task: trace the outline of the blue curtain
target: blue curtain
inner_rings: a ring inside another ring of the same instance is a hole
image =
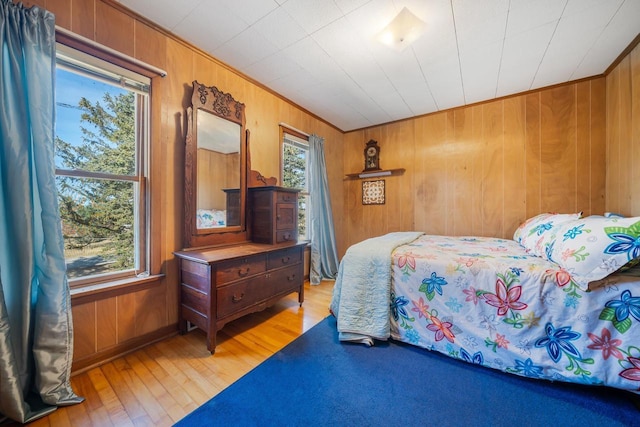
[[[52,411],[58,406],[81,402],[82,398],[75,395],[70,384],[72,356],[72,327],[70,293],[65,271],[62,235],[55,182],[54,137],[55,21],[51,13],[37,7],[26,8],[9,0],[0,0],[0,146],[0,343],[0,422],[3,416],[21,422],[29,422]]]
[[[316,135],[309,135],[309,188],[312,199],[311,204],[311,232],[310,283],[314,285],[319,284],[322,279],[335,279],[338,271],[338,259],[331,203],[329,192],[324,151],[324,139]]]

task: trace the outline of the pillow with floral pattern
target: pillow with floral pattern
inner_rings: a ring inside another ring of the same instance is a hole
[[[605,278],[608,275],[636,262],[640,257],[640,217],[612,217],[591,216],[568,222],[563,224],[558,231],[551,255],[551,259],[569,272],[576,283],[582,290],[587,290],[589,282]]]
[[[197,228],[205,228],[224,227],[226,222],[226,211],[222,210],[210,209],[197,209],[196,219],[197,221]]]
[[[513,239],[526,249],[527,253],[547,259],[550,259],[558,229],[563,224],[581,217],[581,212],[578,213],[565,214],[551,213],[543,213],[529,219],[519,226],[514,233]]]

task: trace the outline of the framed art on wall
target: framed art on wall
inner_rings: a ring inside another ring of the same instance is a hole
[[[385,180],[377,180],[375,181],[362,181],[362,204],[365,205],[385,204]]]

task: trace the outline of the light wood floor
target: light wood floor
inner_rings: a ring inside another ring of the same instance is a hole
[[[289,295],[265,311],[249,315],[228,324],[217,334],[217,348],[213,356],[206,350],[205,335],[197,330],[156,343],[116,360],[72,377],[72,385],[75,392],[87,399],[82,404],[60,408],[47,417],[31,423],[29,427],[54,426],[170,426],[211,398],[326,317],[331,297],[333,282],[326,281],[315,287],[305,283],[305,302],[301,308],[297,301],[297,294]]]

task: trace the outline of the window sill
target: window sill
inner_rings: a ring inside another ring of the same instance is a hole
[[[306,243],[306,247],[311,247],[311,241],[307,239],[299,239],[298,242],[298,244]]]
[[[142,278],[134,277],[95,284],[81,286],[70,289],[72,304],[81,304],[89,302],[108,298],[124,294],[149,288],[155,285],[166,277],[163,273]]]

